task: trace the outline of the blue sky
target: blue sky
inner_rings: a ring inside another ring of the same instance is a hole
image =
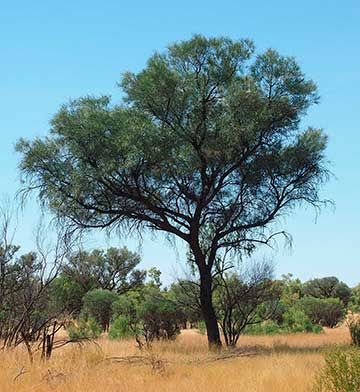
[[[284,250],[280,244],[278,251],[273,254],[278,275],[289,272],[302,279],[320,276],[335,275],[352,285],[360,282],[359,232],[360,210],[360,124],[360,0],[325,0],[292,2],[283,0],[265,1],[187,1],[102,1],[67,0],[59,2],[38,0],[34,2],[24,1],[2,1],[0,15],[0,194],[13,196],[19,186],[17,165],[19,158],[14,151],[14,144],[21,137],[31,138],[46,134],[49,120],[63,102],[87,94],[111,94],[116,102],[122,96],[116,85],[122,73],[128,70],[139,71],[153,51],[164,49],[168,43],[188,38],[195,32],[211,36],[225,35],[235,39],[247,37],[253,39],[259,51],[269,47],[279,50],[282,54],[295,56],[308,76],[318,83],[322,103],[311,109],[304,123],[324,128],[329,136],[328,156],[335,178],[325,187],[324,196],[335,201],[336,209],[325,209],[315,221],[315,212],[300,210],[281,225],[293,235],[294,245],[291,252]],[[176,251],[161,238],[144,237],[141,249],[145,267],[157,265],[163,272],[164,281],[169,281],[180,271],[183,259],[181,247]],[[17,239],[26,251],[31,248],[32,232],[40,210],[31,202],[19,221]],[[135,239],[111,239],[111,244],[126,245],[135,250],[139,247]],[[104,245],[104,240],[101,235],[94,233],[89,246]]]

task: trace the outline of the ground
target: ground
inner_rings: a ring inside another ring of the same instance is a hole
[[[96,344],[87,344],[82,347],[68,346],[55,351],[52,359],[46,363],[42,363],[38,360],[30,367],[25,351],[0,352],[0,392],[90,392],[94,391],[111,392],[145,391],[149,392],[182,391],[190,392],[201,391],[211,392],[234,391],[266,392],[311,391],[316,374],[322,365],[324,352],[334,345],[349,345],[350,339],[346,327],[340,327],[321,334],[298,334],[278,336],[244,336],[236,349],[218,354],[210,354],[207,350],[206,338],[194,330],[184,330],[175,342],[163,342],[155,344],[151,352],[139,352],[133,340],[121,341],[112,341],[104,337],[98,340]]]

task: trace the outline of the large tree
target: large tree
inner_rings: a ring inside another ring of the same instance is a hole
[[[282,56],[272,49],[255,56],[252,41],[195,36],[190,40],[171,45],[164,53],[155,53],[149,60],[144,70],[137,74],[127,73],[122,77],[123,103],[112,105],[109,97],[84,97],[63,106],[52,120],[49,136],[31,141],[21,140],[16,147],[22,154],[21,169],[27,190],[38,190],[41,200],[61,219],[67,222],[71,229],[115,228],[121,231],[150,229],[174,235],[187,243],[199,271],[200,279],[200,300],[210,345],[221,345],[220,336],[212,301],[213,267],[218,255],[230,248],[237,252],[251,252],[258,243],[267,243],[273,234],[273,221],[301,203],[320,205],[319,187],[328,174],[324,165],[324,151],[327,139],[321,130],[312,128],[301,130],[300,121],[309,106],[319,101],[315,84],[305,76],[294,59]]]

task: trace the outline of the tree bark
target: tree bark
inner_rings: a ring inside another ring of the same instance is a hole
[[[212,279],[211,272],[208,267],[204,268],[199,268],[200,276],[200,300],[202,312],[204,319],[206,327],[208,340],[209,350],[218,350],[222,347],[217,319],[213,305],[212,296]]]

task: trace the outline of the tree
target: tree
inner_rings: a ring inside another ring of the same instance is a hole
[[[324,299],[329,298],[339,298],[343,303],[346,306],[348,303],[352,294],[351,289],[343,282],[339,281],[339,279],[335,277],[325,277],[323,278],[318,278],[310,280],[304,284],[303,289],[303,294],[315,297]]]
[[[147,282],[147,286],[149,286],[160,289],[161,285],[162,287],[161,276],[161,271],[156,268],[157,267],[151,267],[147,272],[148,278],[150,279],[148,283]]]
[[[189,279],[180,279],[171,285],[168,294],[169,298],[175,305],[177,307],[181,309],[184,315],[185,319],[185,328],[188,321],[192,325],[202,320],[201,305],[199,300],[200,296],[199,294],[200,288],[199,282]]]
[[[83,303],[83,298],[87,292],[96,289],[101,289],[113,291],[121,294],[131,290],[140,288],[143,284],[146,276],[146,271],[137,269],[136,268],[140,262],[140,256],[124,247],[120,249],[114,248],[110,248],[105,251],[104,250],[96,249],[91,252],[85,251],[81,251],[73,252],[68,258],[67,262],[62,267],[61,273],[54,281],[52,285],[52,299],[58,306],[62,307],[65,305],[68,312],[76,316],[80,313]]]
[[[69,277],[72,282],[75,282],[82,287],[85,293],[90,290],[98,288],[105,290],[116,291],[119,295],[142,285],[146,275],[145,271],[135,269],[141,261],[139,254],[130,251],[125,247],[121,249],[110,248],[105,251],[96,249],[91,252],[83,251],[76,252],[69,257],[69,261],[64,266],[62,271],[65,276]]]
[[[10,216],[0,207],[0,295],[0,332],[1,344],[4,349],[12,348],[25,344],[31,363],[35,352],[40,350],[42,359],[49,359],[54,348],[58,347],[64,343],[55,340],[55,335],[64,325],[67,316],[64,308],[55,305],[51,299],[52,285],[57,276],[66,253],[67,248],[63,242],[59,240],[53,247],[45,249],[44,242],[40,235],[41,231],[37,232],[37,251],[18,256],[19,247],[12,245],[9,239]]]
[[[339,298],[329,298],[323,299],[309,296],[305,296],[299,300],[299,306],[305,313],[313,323],[319,324],[326,327],[333,328],[337,326],[339,322],[343,320],[346,314],[346,310],[344,305]]]
[[[59,276],[52,281],[51,288],[50,299],[55,307],[59,309],[63,309],[73,316],[78,316],[81,310],[83,303],[83,298],[87,291],[79,283],[75,281],[70,277],[60,272]]]
[[[217,279],[218,283],[215,292],[215,308],[219,317],[220,324],[224,337],[227,346],[235,346],[241,334],[248,326],[260,323],[270,318],[276,309],[280,296],[281,292],[279,283],[272,280],[272,276],[273,272],[272,267],[269,263],[255,263],[251,268],[241,273],[233,272],[229,274],[223,274]]]
[[[117,294],[108,290],[98,289],[90,291],[84,296],[83,300],[84,304],[82,310],[83,315],[87,317],[91,317],[95,319],[97,323],[101,326],[103,331],[106,332],[109,330],[110,322],[112,315],[112,308],[113,304],[118,298]]]
[[[178,237],[188,245],[200,275],[200,301],[210,346],[220,347],[220,336],[212,299],[214,263],[217,257],[229,248],[238,253],[251,253],[257,244],[268,244],[275,236],[273,222],[302,203],[320,207],[319,187],[327,178],[324,155],[327,139],[321,130],[312,128],[300,130],[300,122],[309,106],[318,102],[316,85],[305,76],[294,59],[282,56],[271,49],[254,57],[254,44],[249,40],[234,41],[227,38],[208,38],[198,35],[189,40],[171,45],[164,54],[155,53],[149,60],[145,69],[138,74],[126,73],[120,84],[124,93],[124,101],[119,105],[111,105],[109,97],[84,97],[63,106],[52,120],[50,136],[32,141],[20,140],[16,148],[22,155],[20,166],[23,176],[25,194],[36,189],[42,201],[71,231],[99,228],[116,229],[120,232],[146,229],[163,232]]]

